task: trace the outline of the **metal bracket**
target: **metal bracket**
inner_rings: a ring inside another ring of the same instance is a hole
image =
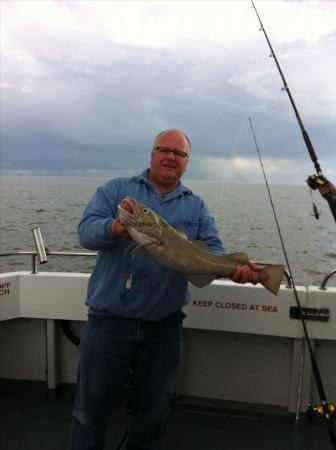
[[[301,319],[319,321],[325,322],[329,321],[330,316],[330,312],[329,308],[313,308],[305,307],[291,306],[290,309],[290,318],[295,319]]]

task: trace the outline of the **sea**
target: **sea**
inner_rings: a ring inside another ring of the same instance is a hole
[[[95,177],[73,177],[47,176],[7,175],[1,177],[0,218],[0,254],[22,251],[31,251],[35,249],[31,228],[40,227],[45,245],[51,252],[79,252],[88,251],[79,246],[77,235],[77,226],[86,205],[98,186],[104,184],[109,178]],[[266,187],[261,184],[225,183],[214,181],[183,180],[184,184],[204,199],[212,216],[215,218],[219,232],[227,252],[245,251],[251,260],[262,263],[282,263],[287,265]],[[280,185],[271,185],[270,189],[291,271],[296,285],[319,285],[327,273],[336,267],[336,225],[325,201],[316,192],[313,197],[321,216],[317,221],[313,215],[312,200],[306,186]],[[49,256],[47,263],[37,267],[42,271],[92,272],[95,261],[95,257],[69,257]],[[24,255],[0,257],[0,273],[31,269],[31,257]],[[336,274],[328,281],[328,286],[336,286]]]

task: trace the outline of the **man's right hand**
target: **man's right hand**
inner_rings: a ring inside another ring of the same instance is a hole
[[[328,197],[332,199],[332,200],[336,202],[336,187],[328,180],[326,180],[326,184],[320,188],[319,189],[320,194],[324,197],[326,198]]]
[[[129,234],[126,228],[122,223],[119,218],[117,218],[112,222],[111,227],[111,229],[112,233],[120,239],[125,240],[131,240],[132,238]]]

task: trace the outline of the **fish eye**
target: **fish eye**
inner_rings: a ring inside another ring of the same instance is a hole
[[[143,212],[144,214],[148,214],[149,210],[147,208],[143,208]]]

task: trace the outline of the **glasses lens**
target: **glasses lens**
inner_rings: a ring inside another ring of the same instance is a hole
[[[166,147],[156,147],[154,150],[164,155],[169,155],[167,154],[173,153],[175,157],[181,158],[185,158],[189,156],[188,153],[185,152],[181,150],[165,148]]]

